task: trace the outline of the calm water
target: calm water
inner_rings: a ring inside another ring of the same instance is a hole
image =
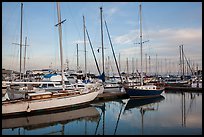
[[[2,119],[2,134],[5,135],[51,135],[51,134],[56,135],[105,135],[154,135],[152,134],[161,135],[193,135],[202,134],[202,93],[188,92],[174,92],[166,91],[168,92],[163,92],[161,96],[157,98],[142,100],[123,99],[101,103],[96,103],[89,106],[68,111],[64,111],[56,113],[14,118],[6,119]]]

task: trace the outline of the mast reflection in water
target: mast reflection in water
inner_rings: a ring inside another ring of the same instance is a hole
[[[155,98],[141,99],[120,99],[112,101],[93,103],[89,106],[84,107],[71,110],[64,110],[60,112],[56,112],[48,114],[43,114],[30,116],[11,118],[2,119],[2,135],[19,135],[33,135],[31,134],[44,135],[56,134],[65,135],[202,135],[202,93],[194,92],[188,92],[164,91],[162,95]]]

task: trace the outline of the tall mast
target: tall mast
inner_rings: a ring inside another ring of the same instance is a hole
[[[142,10],[141,8],[142,8],[140,3],[139,7],[140,11],[139,9],[140,13],[140,37],[141,51],[141,82],[140,80],[141,84],[142,86],[143,84],[143,75],[142,62],[142,12],[141,14]]]
[[[85,17],[83,15],[83,21],[84,35],[84,48],[85,52],[84,50],[85,54],[85,80],[87,77],[87,69],[86,56],[86,40],[85,27]]]
[[[150,67],[151,69],[150,62],[150,55],[149,57],[149,75],[151,75],[151,74]]]
[[[128,57],[126,61],[127,69],[127,76],[129,76],[129,68],[128,61]]]
[[[179,59],[180,69],[180,75],[182,75],[182,68],[181,55],[181,44],[179,47],[179,51],[180,59],[179,57],[180,61]]]
[[[147,74],[147,52],[145,55],[145,61],[146,65],[145,68],[146,66],[145,70],[146,76]]]
[[[119,70],[121,70],[121,66],[120,59],[120,52],[119,54]]]
[[[25,74],[25,68],[26,56],[26,48],[27,44],[26,46],[27,42],[27,37],[25,37],[25,45],[24,58],[24,71],[23,71]]]
[[[76,46],[77,46],[77,72],[79,70],[79,66],[78,53],[78,42]]]
[[[105,71],[109,74],[107,74],[109,79],[110,75],[110,57],[108,55],[107,62],[107,71]]]
[[[20,35],[20,82],[21,80],[21,65],[22,51],[22,27],[23,13],[23,3],[21,3],[21,22]]]
[[[160,64],[161,70],[161,74],[163,74],[163,69],[162,68],[163,64],[162,63],[162,58]]]
[[[132,56],[132,75],[134,72],[134,58]]]
[[[102,62],[103,74],[104,72],[104,51],[103,38],[103,25],[102,21],[103,23],[102,18],[102,7],[100,7],[100,11],[101,21],[101,35],[102,49]]]
[[[156,55],[156,77],[158,74],[158,69],[157,64],[158,66],[157,57],[157,53]]]
[[[136,58],[136,73],[138,70],[138,58]]]
[[[62,80],[62,85],[64,91],[65,89],[64,74],[63,67],[63,56],[62,41],[62,35],[61,22],[62,24],[65,20],[62,22],[61,21],[60,7],[59,2],[57,2],[57,6],[58,20],[58,24],[56,25],[60,25],[58,27],[59,33],[59,37],[60,47],[60,51],[61,65]]]
[[[66,59],[66,69],[68,72],[69,68],[69,61],[70,60]]]
[[[182,53],[182,60],[183,72],[182,70],[183,80],[184,78],[184,58],[183,45],[181,45]]]

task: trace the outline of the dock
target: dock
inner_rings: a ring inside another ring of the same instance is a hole
[[[125,93],[127,92],[121,92],[115,91],[117,92],[104,92],[101,94],[99,94],[93,102],[103,101],[106,100],[107,101],[108,100],[123,99],[129,98],[128,94]]]
[[[167,86],[169,87],[165,87],[165,90],[174,90],[179,91],[192,92],[202,92],[202,88],[192,87],[177,87]]]

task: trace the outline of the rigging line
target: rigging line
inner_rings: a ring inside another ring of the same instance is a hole
[[[69,5],[69,3],[67,3],[67,5],[70,15],[73,20],[72,20],[75,27],[78,33],[79,38],[82,39],[82,36],[80,34],[81,30],[80,32],[78,26],[79,26],[76,21],[75,18],[75,16],[73,16],[72,11]]]
[[[97,68],[97,69],[99,73],[100,76],[101,74],[97,60],[94,52],[93,47],[91,43],[91,40],[90,40],[88,32],[86,27],[85,27],[87,35],[89,42],[89,43],[91,47],[94,58]]]
[[[119,75],[121,80],[121,83],[123,83],[120,71],[118,65],[117,60],[115,56],[115,54],[112,43],[108,29],[106,22],[105,20],[105,25],[107,32],[109,40],[113,54],[115,62],[118,72]]]

